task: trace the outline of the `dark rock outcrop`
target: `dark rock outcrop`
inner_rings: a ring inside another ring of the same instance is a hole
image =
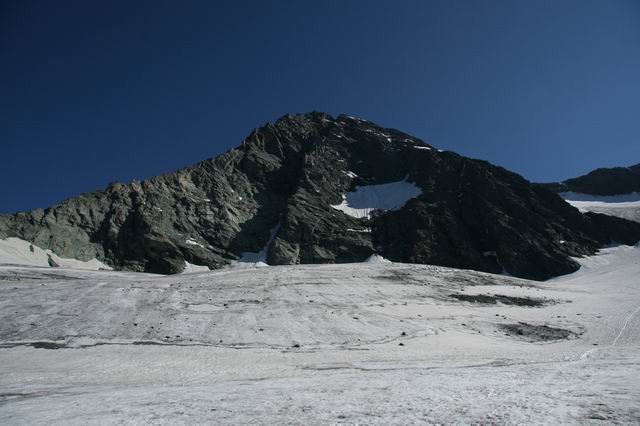
[[[127,184],[113,183],[103,190],[84,194],[47,209],[0,216],[0,238],[16,236],[62,256],[85,260],[95,257],[118,269],[164,273],[179,273],[186,262],[217,268],[238,259],[242,252],[258,252],[267,246],[267,261],[271,264],[328,263],[359,262],[376,252],[394,261],[434,264],[492,272],[508,272],[519,277],[542,279],[575,271],[578,265],[569,257],[591,254],[602,245],[613,241],[634,243],[640,239],[640,224],[594,214],[583,215],[554,193],[498,166],[438,150],[409,135],[348,116],[333,117],[319,112],[302,115],[288,115],[251,133],[240,147],[177,172]],[[359,186],[396,182],[405,179],[419,187],[423,193],[396,210],[376,212],[371,219],[352,217],[330,206],[340,204],[343,194]]]

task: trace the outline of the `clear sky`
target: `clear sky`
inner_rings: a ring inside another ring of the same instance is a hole
[[[141,179],[189,165],[238,145],[253,128],[291,112],[324,111],[334,115],[345,113],[403,130],[438,147],[487,160],[517,172],[533,181],[563,180],[601,166],[628,165],[640,162],[640,1],[605,0],[361,1],[349,0],[301,1],[115,1],[19,1],[0,3],[0,213],[47,206],[81,192],[104,187],[108,182]]]

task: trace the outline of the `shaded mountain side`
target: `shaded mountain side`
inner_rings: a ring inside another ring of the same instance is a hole
[[[180,273],[186,262],[218,268],[237,260],[245,253],[266,250],[268,264],[281,264],[359,262],[376,252],[394,261],[424,263],[494,272],[506,272],[523,278],[544,279],[576,270],[579,266],[569,257],[585,255],[610,242],[634,243],[640,239],[640,224],[600,215],[583,215],[550,191],[498,166],[436,149],[398,130],[382,128],[368,121],[342,115],[336,118],[320,112],[287,116],[252,132],[240,146],[219,156],[172,173],[129,184],[110,184],[106,189],[81,195],[47,209],[0,216],[0,237],[16,236],[61,255],[86,260],[95,257],[118,269],[164,273]],[[358,187],[405,180],[418,186],[423,193],[397,210],[376,212],[371,219],[353,217],[330,206],[341,204],[343,194]]]
[[[585,175],[563,181],[564,182],[545,183],[541,185],[555,192],[575,192],[584,194],[599,195],[604,196],[626,194],[636,192],[640,192],[640,163],[629,167],[601,168],[595,170]]]

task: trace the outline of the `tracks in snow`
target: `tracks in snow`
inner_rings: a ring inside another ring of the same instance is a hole
[[[614,347],[617,343],[620,337],[621,337],[625,330],[629,322],[635,314],[639,311],[640,311],[640,306],[638,306],[626,319],[624,324],[618,335],[616,337],[610,347]]]

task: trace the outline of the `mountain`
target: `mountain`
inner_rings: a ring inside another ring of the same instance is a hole
[[[570,257],[590,254],[611,241],[632,244],[640,240],[640,224],[609,216],[591,213],[583,214],[550,191],[498,166],[435,148],[403,132],[382,127],[365,120],[342,115],[334,118],[327,114],[316,112],[302,115],[287,115],[252,132],[238,147],[219,156],[169,174],[127,184],[113,183],[103,190],[83,194],[46,209],[0,216],[0,238],[17,237],[64,258],[87,260],[95,258],[116,269],[172,274],[200,264],[216,269],[234,262],[289,264],[361,262],[376,253],[392,261],[431,264],[499,273],[540,280],[575,271],[580,266]]]
[[[599,168],[585,175],[559,182],[544,184],[546,187],[556,192],[574,192],[584,194],[607,196],[640,192],[640,164],[627,167]]]

